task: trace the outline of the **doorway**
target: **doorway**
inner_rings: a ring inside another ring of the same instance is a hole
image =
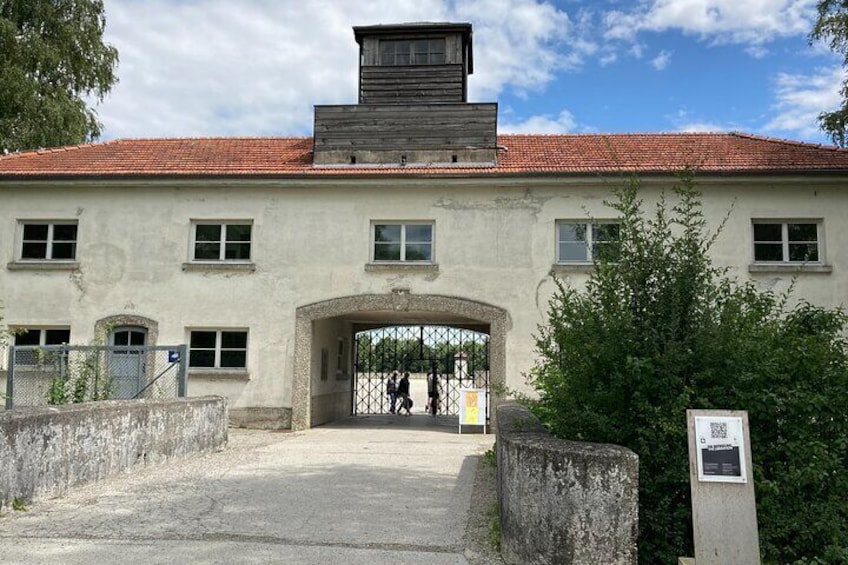
[[[146,366],[144,348],[147,341],[147,328],[133,326],[114,327],[109,335],[109,345],[118,347],[109,352],[108,367],[113,399],[131,399],[136,397],[145,385]]]
[[[322,365],[323,351],[335,338],[349,339],[364,330],[389,326],[406,326],[437,325],[472,329],[488,335],[488,384],[490,389],[495,389],[505,381],[506,361],[506,337],[511,325],[509,313],[500,307],[464,298],[439,295],[417,295],[401,289],[385,294],[367,294],[336,298],[301,306],[296,311],[294,374],[292,385],[292,429],[301,430],[350,416],[352,409],[353,381],[342,373],[337,392],[331,395],[324,389],[331,379],[322,380]],[[497,416],[492,411],[489,415],[492,425]],[[346,394],[346,402],[341,401]]]

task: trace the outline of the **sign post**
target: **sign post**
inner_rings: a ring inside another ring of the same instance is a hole
[[[687,417],[693,528],[696,565],[760,565],[755,498],[747,411],[687,410]]]
[[[483,434],[487,433],[486,414],[486,389],[482,388],[460,388],[459,423],[459,433],[461,434],[463,425],[483,426]]]

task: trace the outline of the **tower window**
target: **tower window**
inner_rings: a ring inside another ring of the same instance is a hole
[[[434,65],[445,64],[445,38],[432,38],[430,39],[408,40],[396,40],[380,41],[380,66]]]

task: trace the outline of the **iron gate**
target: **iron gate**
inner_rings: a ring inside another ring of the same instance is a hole
[[[466,329],[447,326],[420,325],[416,326],[391,326],[359,332],[355,335],[355,375],[352,413],[357,414],[384,414],[390,412],[391,403],[386,390],[386,383],[394,371],[410,373],[411,395],[415,401],[414,411],[423,411],[427,396],[427,376],[435,367],[438,377],[440,414],[459,415],[459,389],[465,387],[484,388],[488,397],[489,367],[489,334]]]

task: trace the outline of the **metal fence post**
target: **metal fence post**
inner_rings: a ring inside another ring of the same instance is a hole
[[[7,409],[12,409],[13,405],[15,362],[15,346],[9,346],[7,372],[7,382],[6,391],[5,408]]]
[[[188,344],[183,344],[179,346],[180,363],[179,365],[178,388],[178,397],[187,397],[187,376],[188,354]]]

